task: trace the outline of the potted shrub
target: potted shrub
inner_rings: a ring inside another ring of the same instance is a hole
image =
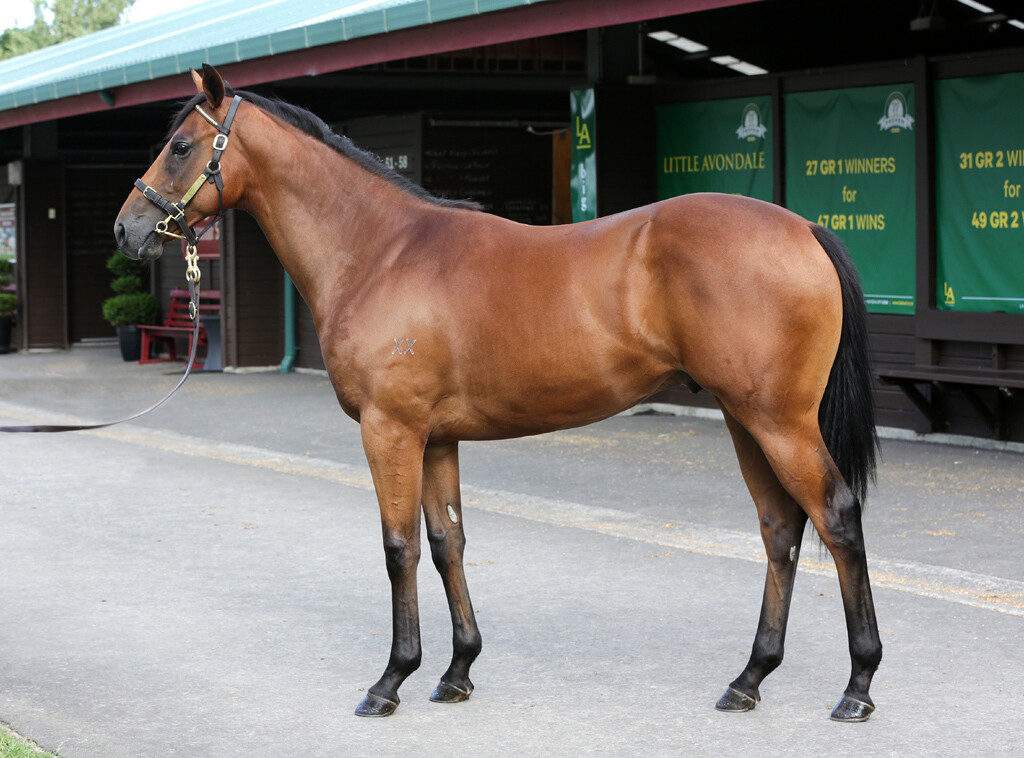
[[[156,323],[159,313],[159,307],[156,299],[152,294],[141,291],[144,268],[141,262],[132,260],[119,253],[114,253],[107,261],[107,269],[116,276],[111,285],[115,295],[102,302],[103,318],[116,328],[123,361],[138,361],[141,356],[141,334],[138,329],[138,325]]]
[[[0,354],[9,353],[11,348],[12,325],[17,306],[17,299],[15,294],[8,292],[0,292]],[[0,291],[10,284],[10,278],[12,270],[12,265],[10,260],[6,258],[0,258]]]

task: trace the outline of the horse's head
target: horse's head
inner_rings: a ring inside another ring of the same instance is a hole
[[[202,72],[190,71],[199,93],[177,119],[168,143],[140,180],[121,208],[114,225],[115,238],[121,252],[132,259],[153,260],[159,257],[169,237],[181,237],[194,244],[195,240],[194,224],[205,218],[217,215],[237,197],[239,186],[232,188],[231,171],[227,165],[222,165],[221,153],[225,150],[238,99],[225,97],[226,88],[221,76],[213,67],[204,64]]]

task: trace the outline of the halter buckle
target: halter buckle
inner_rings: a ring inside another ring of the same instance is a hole
[[[225,150],[228,144],[228,134],[219,133],[214,137],[213,144],[213,149],[221,151]]]

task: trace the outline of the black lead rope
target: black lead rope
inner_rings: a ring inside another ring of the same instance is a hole
[[[199,339],[199,321],[198,316],[194,322],[191,351],[185,371],[176,386],[161,399],[146,409],[127,417],[113,421],[98,423],[70,425],[54,425],[44,424],[38,425],[4,426],[0,427],[0,433],[49,433],[66,432],[98,429],[134,420],[158,408],[180,389],[188,377],[194,365]]]
[[[188,362],[183,375],[175,387],[160,400],[144,410],[122,419],[100,423],[72,425],[36,425],[0,426],[0,433],[55,433],[98,429],[134,420],[160,407],[182,387],[194,366],[198,346],[200,325],[199,304],[200,291],[199,286],[200,275],[196,246],[199,240],[223,214],[223,181],[221,173],[220,158],[228,143],[230,128],[241,99],[237,94],[231,102],[224,124],[220,124],[197,104],[195,110],[219,131],[214,140],[212,157],[201,174],[178,203],[171,203],[140,179],[136,180],[135,186],[144,196],[168,214],[167,218],[157,223],[156,231],[162,234],[183,239],[186,243],[186,277],[190,293],[189,313],[194,325]],[[214,184],[219,194],[218,215],[197,235],[185,219],[185,208],[202,186],[207,183]],[[174,221],[182,231],[180,235],[168,231],[168,225]]]

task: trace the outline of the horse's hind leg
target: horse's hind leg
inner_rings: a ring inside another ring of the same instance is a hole
[[[721,711],[738,712],[752,709],[760,699],[759,686],[766,676],[781,664],[790,605],[803,531],[808,516],[782,486],[760,447],[750,434],[723,408],[725,419],[733,440],[745,482],[756,504],[768,563],[761,612],[750,657],[743,671],[729,686],[716,705]]]
[[[459,482],[458,452],[457,443],[440,446],[426,446],[423,467],[423,492],[422,501],[433,562],[442,579],[449,605],[453,626],[453,657],[450,665],[432,694],[430,699],[436,702],[457,702],[467,699],[473,691],[473,685],[469,677],[469,670],[481,649],[481,638],[470,599],[463,564],[465,538],[463,529]]]
[[[759,443],[779,480],[807,514],[833,557],[837,568],[846,619],[852,668],[850,679],[843,698],[832,712],[832,718],[841,721],[865,721],[875,709],[869,694],[871,680],[881,660],[882,652],[869,581],[861,520],[861,504],[839,473],[821,438],[815,414],[802,422],[766,427],[747,427]]]

